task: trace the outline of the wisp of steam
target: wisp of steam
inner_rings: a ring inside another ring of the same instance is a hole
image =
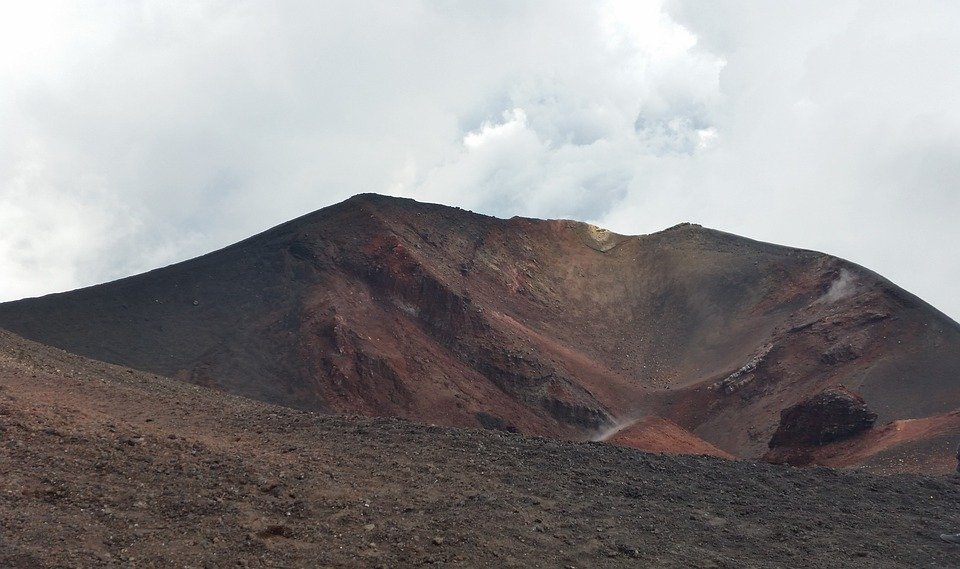
[[[839,277],[833,282],[827,292],[820,301],[832,303],[852,295],[856,289],[855,277],[846,269],[841,269]]]

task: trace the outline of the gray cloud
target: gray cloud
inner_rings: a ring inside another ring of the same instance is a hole
[[[648,232],[687,220],[770,241],[819,249],[849,258],[883,273],[957,318],[960,309],[949,284],[960,278],[953,243],[958,242],[960,121],[959,42],[951,29],[959,9],[945,3],[900,4],[867,2],[779,3],[711,2],[418,2],[164,2],[147,0],[77,7],[67,2],[0,8],[0,265],[0,300],[91,284],[194,256],[361,191],[392,193],[498,214],[582,218],[625,232]]]

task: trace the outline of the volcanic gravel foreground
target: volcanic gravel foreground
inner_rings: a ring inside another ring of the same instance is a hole
[[[793,468],[692,456],[652,455],[603,443],[571,443],[499,432],[422,426],[399,420],[326,416],[273,406],[86,359],[0,332],[0,567],[393,567],[414,565],[516,567],[959,567],[960,547],[939,541],[941,531],[960,531],[960,483],[955,477],[902,475],[881,477],[857,472]]]

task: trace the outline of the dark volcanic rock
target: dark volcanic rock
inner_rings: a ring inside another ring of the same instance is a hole
[[[785,446],[812,445],[821,445],[834,441],[850,437],[871,428],[877,419],[877,415],[867,407],[863,398],[840,386],[826,390],[781,412],[780,426],[769,442],[769,448]]]
[[[284,406],[333,414],[399,417],[425,423],[462,427],[512,428],[521,433],[584,441],[632,417],[657,416],[736,457],[761,455],[780,419],[781,401],[797,402],[829,385],[852,384],[889,420],[938,416],[955,410],[960,369],[960,326],[925,303],[863,267],[824,254],[766,244],[688,223],[647,235],[627,236],[568,220],[499,219],[448,207],[383,196],[362,195],[307,215],[210,254],[133,277],[76,291],[0,304],[0,326],[25,337],[89,357]],[[849,455],[854,464],[872,453],[868,450]]]

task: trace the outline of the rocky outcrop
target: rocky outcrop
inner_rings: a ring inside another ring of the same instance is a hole
[[[781,412],[780,425],[768,444],[771,449],[788,446],[821,445],[851,437],[871,428],[877,419],[877,414],[869,409],[862,397],[840,386],[826,390]]]

